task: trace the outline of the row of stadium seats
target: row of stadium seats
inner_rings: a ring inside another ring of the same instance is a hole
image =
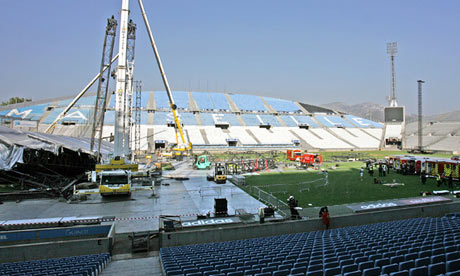
[[[37,276],[41,275],[56,276],[96,276],[100,274],[102,270],[106,267],[111,258],[109,254],[96,254],[92,255],[87,255],[70,257],[31,261],[10,263],[0,263],[0,275],[21,276]]]
[[[335,275],[363,275],[367,276],[380,275],[458,275],[460,271],[460,218],[452,216],[440,218],[420,218],[320,231],[251,239],[166,248],[161,248],[160,255],[163,270],[166,276],[180,275],[191,276],[203,275],[208,276],[241,276],[246,275],[269,276],[305,275],[312,276]]]
[[[314,117],[298,115],[282,115],[278,117],[289,127],[295,127],[304,124],[316,129],[321,126],[315,122],[313,118],[319,119],[317,121],[326,122],[322,125],[331,128],[337,128],[338,125],[345,126],[348,128],[354,128],[358,127],[346,122],[338,116],[327,116],[329,121],[336,121],[337,125],[333,125],[323,118],[326,116],[312,116]],[[210,113],[204,112],[199,114],[202,124],[206,126],[213,126],[219,123],[227,123],[231,126],[242,126],[238,119],[237,115],[229,113]],[[274,127],[279,127],[284,125],[273,115],[263,114],[258,115],[252,114],[241,114],[241,118],[246,126],[270,125]],[[158,125],[165,125],[170,122],[175,121],[172,112],[158,111],[152,113],[154,116],[153,124]],[[189,112],[181,112],[177,114],[184,125],[198,125],[198,122],[194,114]],[[90,115],[89,112],[91,110],[80,109],[78,114],[69,115],[75,110],[73,108],[67,116],[66,119],[79,118],[79,119],[86,118]],[[55,109],[42,123],[51,123],[63,109]],[[105,124],[109,125],[113,125],[114,119],[114,111],[107,111],[105,118]],[[141,124],[148,124],[148,113],[144,111],[141,114]],[[344,122],[343,125],[337,122]]]
[[[237,126],[224,130],[211,126],[185,126],[184,131],[190,140],[194,145],[227,145],[227,139],[237,139],[241,145],[257,145],[261,144],[270,145],[292,145],[294,140],[301,138],[309,144],[313,148],[323,149],[360,148],[378,148],[380,141],[373,136],[357,128],[344,130],[340,129],[336,129],[336,136],[324,129],[305,129],[282,127],[274,127],[269,130],[257,127],[245,127]],[[163,126],[152,126],[154,136],[148,137],[152,140],[164,140],[174,144],[175,140],[175,133],[174,128]],[[146,142],[142,142],[143,139],[148,139],[146,135],[141,137],[141,144],[146,144]],[[207,138],[208,143],[204,142]],[[344,139],[346,142],[340,139]]]

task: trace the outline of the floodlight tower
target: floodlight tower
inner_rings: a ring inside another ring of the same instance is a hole
[[[395,87],[395,70],[394,59],[397,53],[397,42],[389,42],[391,43],[387,43],[387,54],[389,55],[391,59],[392,71],[392,89],[391,96],[388,98],[390,107],[397,107],[398,105],[396,100]]]
[[[417,81],[418,85],[418,148],[422,153],[423,149],[423,142],[422,138],[423,136],[422,129],[423,125],[422,116],[423,116],[422,111],[422,84],[426,82],[422,80],[419,80]]]

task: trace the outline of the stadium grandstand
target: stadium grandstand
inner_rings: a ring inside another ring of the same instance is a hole
[[[324,108],[308,104],[268,97],[228,93],[174,91],[173,94],[185,132],[187,140],[193,144],[195,148],[224,148],[228,147],[257,148],[286,147],[299,146],[303,148],[315,150],[374,150],[379,148],[383,127],[381,123],[375,122],[349,114],[343,114]],[[146,152],[153,151],[160,145],[164,146],[175,143],[173,116],[170,109],[166,91],[145,91],[141,93],[140,113],[141,135],[140,140],[141,150]],[[5,125],[19,119],[37,122],[36,130],[43,131],[54,121],[72,99],[63,99],[32,102],[0,108],[0,114]],[[54,133],[77,137],[88,137],[90,133],[95,96],[81,97],[57,126]],[[103,137],[109,137],[113,134],[114,122],[114,98],[111,97],[105,119]],[[16,124],[16,128],[24,128],[31,131],[30,124]]]
[[[437,121],[433,122],[427,122],[422,125],[422,138],[423,148],[427,150],[434,151],[460,152],[460,122],[440,122]],[[417,122],[413,122],[406,124],[405,131],[404,148],[409,149],[415,148],[418,144],[418,126]]]

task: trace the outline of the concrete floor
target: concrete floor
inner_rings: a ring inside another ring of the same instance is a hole
[[[176,170],[165,172],[162,186],[155,186],[155,196],[149,191],[134,191],[130,198],[103,198],[97,194],[88,196],[88,200],[70,203],[55,199],[48,199],[26,200],[19,202],[4,202],[0,207],[0,221],[8,220],[63,217],[116,216],[116,233],[126,233],[157,230],[159,224],[158,215],[178,215],[183,216],[183,220],[190,219],[198,214],[205,214],[209,212],[213,213],[214,198],[228,198],[228,214],[235,214],[235,209],[243,209],[248,213],[257,214],[258,207],[266,206],[250,196],[228,181],[224,184],[217,184],[206,180],[206,176],[210,171],[192,170],[191,161],[176,163]],[[175,180],[172,177],[186,177],[190,179],[181,181]]]

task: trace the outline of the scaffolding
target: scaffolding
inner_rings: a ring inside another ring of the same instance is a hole
[[[99,158],[101,143],[106,107],[107,107],[107,99],[109,86],[110,74],[110,68],[112,61],[113,51],[116,33],[117,22],[113,15],[112,17],[107,20],[107,23],[104,41],[99,81],[98,84],[95,107],[93,113],[93,123],[91,137],[90,151],[94,151],[96,146],[96,140],[97,142],[97,148],[98,156]]]

